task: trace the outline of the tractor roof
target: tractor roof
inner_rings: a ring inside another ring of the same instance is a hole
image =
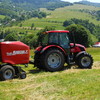
[[[46,31],[46,33],[69,33],[69,31],[67,30],[54,30],[50,31]]]

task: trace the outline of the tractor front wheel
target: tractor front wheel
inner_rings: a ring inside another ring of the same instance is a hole
[[[81,54],[83,55],[79,56],[77,63],[77,65],[81,68],[85,68],[83,69],[88,68],[90,69],[91,68],[93,63],[93,59],[91,55],[87,53],[85,54]]]
[[[63,68],[65,61],[64,55],[63,54],[60,50],[54,49],[50,49],[46,52],[45,53],[43,56],[43,62],[45,69],[52,72],[61,70]]]

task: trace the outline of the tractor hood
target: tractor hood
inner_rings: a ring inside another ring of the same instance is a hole
[[[75,44],[75,47],[74,47],[74,43],[70,43],[70,46],[71,48],[76,48],[78,50],[79,47],[80,50],[79,51],[85,51],[86,53],[86,49],[85,46],[84,46],[80,44]]]

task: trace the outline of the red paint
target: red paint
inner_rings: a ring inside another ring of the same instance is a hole
[[[56,47],[62,50],[65,54],[66,55],[67,55],[64,49],[57,45],[50,45],[46,46],[44,49],[43,47],[43,51],[44,51],[51,47]]]
[[[18,64],[22,64],[29,63],[29,56],[30,50],[29,46],[28,46],[21,42],[17,41],[16,42],[12,41],[14,42],[2,42],[0,43],[1,51],[1,55],[2,63]]]
[[[100,42],[95,42],[95,46],[96,45],[100,44]]]
[[[84,46],[79,44],[75,44],[75,47],[71,48],[70,51],[71,52],[76,53],[77,52],[81,52],[81,49],[78,47],[80,47],[84,48],[85,51],[86,53],[86,51],[85,47]],[[70,43],[70,46],[74,46],[74,43]]]
[[[67,30],[54,30],[50,31],[46,31],[46,33],[69,33],[69,31]]]
[[[40,46],[35,50],[40,51],[41,51],[41,50],[43,47],[44,46]]]

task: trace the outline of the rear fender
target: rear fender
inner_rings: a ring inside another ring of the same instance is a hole
[[[40,46],[35,50],[35,54],[36,53],[40,52],[43,47],[41,46]]]
[[[61,50],[61,52],[62,50],[64,54],[67,55],[64,49],[61,47],[57,45],[50,45],[45,47],[41,50],[40,54],[44,53],[47,49],[52,48],[57,48]]]

